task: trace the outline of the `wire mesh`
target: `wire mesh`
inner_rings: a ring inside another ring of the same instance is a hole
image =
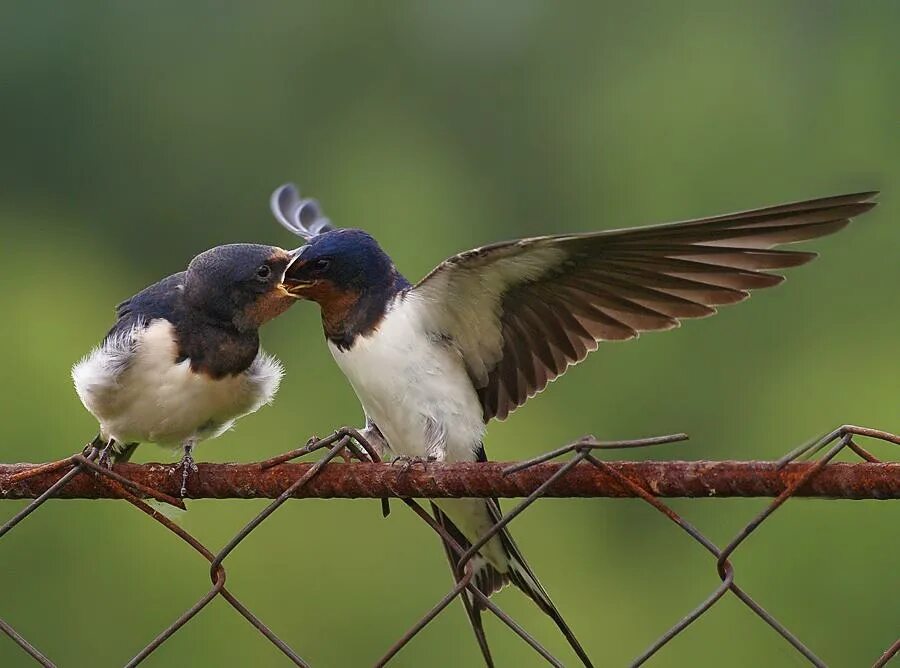
[[[506,465],[490,463],[445,466],[412,461],[400,466],[380,463],[377,452],[357,430],[346,428],[276,458],[250,465],[202,465],[188,487],[189,498],[262,497],[275,498],[216,553],[145,502],[148,497],[183,509],[183,501],[165,489],[173,468],[151,465],[106,466],[99,462],[101,452],[95,443],[68,459],[44,465],[0,465],[0,499],[34,498],[0,528],[0,539],[51,498],[117,498],[127,501],[187,543],[209,563],[210,589],[124,664],[138,666],[219,596],[296,666],[310,665],[225,587],[227,576],[224,561],[253,531],[289,499],[301,496],[382,498],[387,513],[387,497],[399,498],[454,551],[459,579],[453,588],[424,614],[373,663],[377,666],[387,666],[426,626],[465,593],[497,617],[551,666],[564,665],[474,585],[472,561],[478,550],[539,499],[550,496],[630,496],[639,498],[669,519],[711,555],[720,584],[692,610],[659,637],[629,665],[641,666],[731,592],[811,665],[824,668],[827,664],[739,585],[730,559],[747,538],[791,497],[801,495],[834,498],[900,499],[900,464],[882,462],[853,440],[857,435],[899,445],[899,436],[878,430],[846,424],[772,462],[605,462],[596,455],[606,450],[662,445],[687,438],[682,434],[630,441],[600,442],[588,437],[527,461]],[[665,496],[709,496],[712,489],[716,496],[773,496],[772,502],[752,518],[723,549],[660,499]],[[470,548],[466,550],[412,497],[431,498],[440,496],[525,497]],[[55,663],[1,618],[0,629],[40,666],[53,667]],[[900,653],[900,638],[882,652],[871,666],[882,668]],[[831,463],[845,448],[863,459],[863,464]],[[324,456],[310,465],[287,464],[291,459],[324,450]],[[337,457],[365,462],[346,466],[327,466]],[[823,453],[815,463],[796,461]],[[490,652],[485,643],[482,650],[490,663]],[[551,461],[571,455],[564,464]]]

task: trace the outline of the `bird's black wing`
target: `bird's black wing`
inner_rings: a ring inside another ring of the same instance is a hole
[[[116,310],[117,321],[108,334],[106,338],[132,329],[140,322],[147,326],[153,319],[160,318],[170,319],[181,297],[186,272],[182,271],[167,277],[149,286],[135,295],[117,305]]]
[[[715,307],[747,299],[749,290],[777,285],[784,277],[766,271],[802,265],[817,256],[811,252],[771,250],[775,246],[819,237],[841,230],[851,218],[872,209],[874,191],[801,202],[684,222],[593,233],[539,237],[495,244],[463,253],[446,260],[409,291],[409,298],[417,301],[426,331],[447,337],[459,349],[482,404],[485,421],[506,416],[604,341],[634,339],[640,331],[674,329],[681,319],[704,317],[715,313]]]

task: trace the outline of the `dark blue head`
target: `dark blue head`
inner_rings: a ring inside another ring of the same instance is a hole
[[[334,340],[370,332],[377,326],[389,302],[396,294],[409,286],[408,282],[398,273],[391,260],[370,234],[356,229],[339,229],[313,236],[307,245],[300,248],[296,258],[285,274],[285,286],[292,295],[317,302],[321,307],[327,335]]]
[[[287,310],[298,298],[287,292],[283,281],[285,272],[296,254],[277,247],[252,244],[231,244],[212,248],[196,256],[189,265],[184,279],[184,300],[187,305],[211,319],[233,324],[238,329],[244,331],[254,330],[266,322]]]
[[[315,236],[304,246],[299,249],[297,257],[287,272],[286,280],[290,290],[302,297],[316,301],[316,295],[327,290],[362,292],[393,281],[396,272],[391,260],[370,234],[356,229],[340,229]]]

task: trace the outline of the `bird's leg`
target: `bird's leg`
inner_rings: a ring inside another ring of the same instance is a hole
[[[187,492],[186,487],[189,471],[198,472],[198,468],[193,458],[193,449],[196,443],[195,440],[189,439],[183,443],[183,454],[180,465],[182,469],[182,475],[181,498],[185,497]]]
[[[94,438],[94,439],[85,445],[82,451],[82,456],[89,457],[91,453],[95,451],[100,449],[108,444],[104,441],[102,436],[99,432]]]
[[[342,427],[334,432],[330,439],[322,439],[316,446],[330,445],[338,440],[344,440],[345,448],[341,450],[339,454],[345,463],[349,464],[354,460],[365,463],[370,462],[376,463],[383,461],[385,453],[389,451],[386,441],[377,426],[367,418],[366,427],[360,430],[348,426]]]
[[[366,425],[362,430],[358,431],[353,430],[352,436],[366,452],[370,460],[378,462],[388,459],[391,451],[386,439],[376,424],[367,416]]]
[[[345,446],[338,453],[346,465],[356,461],[365,463],[381,461],[381,453],[384,451],[374,447],[371,443],[375,442],[380,445],[384,443],[383,438],[372,423],[367,423],[367,427],[361,430],[345,426],[337,430],[329,437],[308,443],[307,448],[318,449],[343,440]]]
[[[97,460],[97,464],[112,470],[114,454],[115,439],[109,438],[108,442],[103,447]]]

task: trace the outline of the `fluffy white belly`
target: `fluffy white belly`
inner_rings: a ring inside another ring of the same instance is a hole
[[[377,331],[367,337],[358,337],[350,350],[344,351],[329,343],[334,358],[351,383],[367,415],[378,425],[394,454],[409,456],[433,456],[446,461],[473,461],[475,449],[481,444],[484,428],[482,410],[459,353],[452,345],[435,334],[423,331],[412,301],[398,301],[388,312]]]
[[[425,332],[417,315],[415,301],[400,301],[388,312],[377,331],[369,337],[358,337],[350,351],[342,351],[329,342],[333,356],[351,383],[367,415],[380,429],[394,455],[427,457],[434,456],[441,461],[475,461],[475,449],[481,445],[485,429],[482,408],[458,350],[438,333]],[[493,524],[484,499],[442,499],[435,502],[471,542],[475,542]],[[494,538],[483,547],[475,561],[477,568],[480,558],[488,559],[501,573],[509,569],[508,559],[499,538]]]
[[[84,405],[100,422],[102,436],[122,443],[143,442],[177,445],[188,439],[200,440],[217,436],[229,428],[237,418],[256,410],[273,398],[281,379],[282,369],[277,361],[261,352],[245,373],[218,379],[190,371],[190,359],[176,364],[177,348],[171,323],[160,318],[145,328],[137,327],[122,335],[107,340],[76,365],[72,372],[77,392]]]

